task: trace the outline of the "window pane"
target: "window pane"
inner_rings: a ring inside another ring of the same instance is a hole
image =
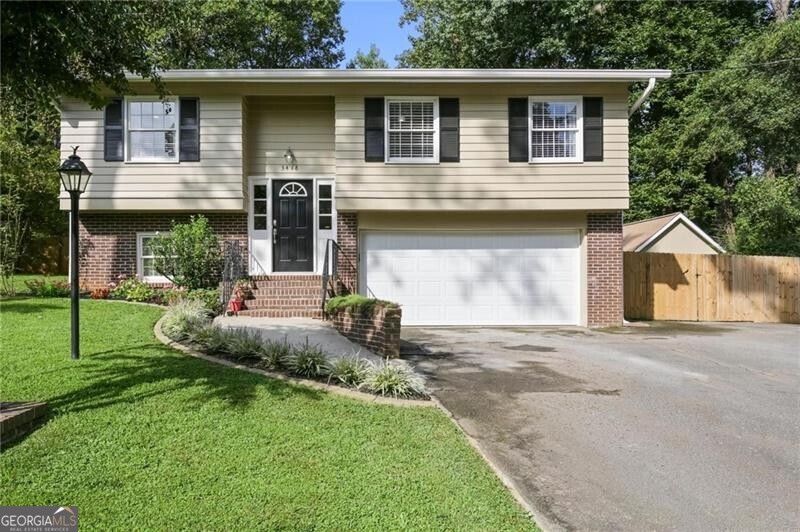
[[[153,254],[150,245],[153,237],[141,237],[141,250],[142,256],[152,256]]]
[[[161,275],[155,270],[154,263],[155,258],[142,258],[142,275],[146,277],[152,277]]]
[[[332,192],[332,185],[326,185],[324,184],[319,186],[319,197],[323,199],[327,199],[331,198]]]
[[[434,127],[434,102],[429,101],[425,102],[389,102],[389,130],[432,130]]]
[[[328,215],[322,215],[324,216],[319,216],[319,229],[322,230],[328,230],[332,228],[332,217]]]
[[[254,197],[257,198],[266,198],[267,196],[267,189],[266,185],[255,185],[254,188]]]
[[[571,158],[576,156],[577,152],[577,132],[573,131],[533,131],[531,135],[531,153],[533,158]]]
[[[434,147],[433,143],[434,135],[432,132],[391,132],[389,136],[389,152],[391,158],[432,158],[434,155]]]
[[[533,129],[554,129],[577,128],[577,103],[560,101],[544,102],[540,101],[531,103],[531,123]]]
[[[332,210],[332,208],[331,201],[330,201],[323,200],[319,201],[319,213],[322,214],[331,214]]]
[[[266,201],[261,201],[257,200],[255,201],[254,202],[254,213],[258,215],[266,215],[267,211],[267,205]]]
[[[175,133],[172,131],[131,131],[129,136],[130,140],[130,155],[131,159],[176,159],[175,140]]]
[[[266,217],[262,216],[255,216],[254,219],[254,229],[257,230],[266,230],[267,228],[267,221]]]

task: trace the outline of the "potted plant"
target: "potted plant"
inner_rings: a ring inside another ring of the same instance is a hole
[[[229,312],[235,315],[242,310],[246,308],[245,303],[246,300],[252,298],[252,286],[249,279],[240,279],[235,282],[231,299],[229,302],[228,307]]]

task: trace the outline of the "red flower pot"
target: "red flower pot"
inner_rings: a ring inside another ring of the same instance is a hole
[[[243,301],[235,300],[231,299],[229,303],[228,309],[230,312],[234,314],[238,314],[238,312],[242,310],[243,306]]]

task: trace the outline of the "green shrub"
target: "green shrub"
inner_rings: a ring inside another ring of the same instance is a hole
[[[137,302],[152,302],[156,297],[157,293],[152,287],[143,281],[136,277],[124,278],[117,283],[112,285],[112,289],[109,295],[111,298]]]
[[[332,298],[326,302],[326,312],[330,314],[340,311],[348,309],[352,311],[363,315],[367,314],[371,314],[376,306],[387,308],[397,308],[398,304],[373,298],[368,298],[359,294],[348,294],[350,295],[337,296]]]
[[[227,346],[227,355],[231,358],[238,360],[252,359],[261,358],[265,352],[265,343],[260,333],[257,331],[244,328],[228,329]]]
[[[281,342],[275,341],[267,341],[264,346],[264,350],[261,356],[262,360],[261,365],[267,369],[274,370],[285,369],[292,355],[292,349],[286,340]]]
[[[358,387],[364,382],[368,374],[370,366],[367,360],[362,358],[356,355],[333,359],[329,364],[329,379],[336,381],[347,386]]]
[[[66,297],[70,296],[70,286],[68,282],[61,280],[54,280],[46,277],[42,279],[36,279],[25,281],[28,290],[33,297],[41,297],[45,298],[54,297]]]
[[[318,346],[309,344],[307,338],[305,344],[298,347],[294,347],[287,363],[289,371],[299,376],[310,378],[316,378],[326,376],[329,372],[327,354]]]
[[[222,263],[222,254],[219,241],[204,215],[192,216],[188,223],[174,224],[169,234],[157,234],[149,243],[150,250],[154,256],[154,269],[166,277],[176,285],[191,290],[216,288],[219,282]]]
[[[197,330],[190,334],[189,340],[193,343],[197,345],[200,349],[208,354],[216,356],[224,356],[228,354],[230,338],[230,331],[221,328],[215,325],[211,325]]]
[[[162,323],[162,330],[171,340],[180,341],[190,338],[193,333],[208,326],[211,320],[211,315],[209,311],[201,301],[186,299],[174,302],[169,308],[165,314]]]
[[[418,375],[404,362],[396,360],[392,361],[387,360],[377,364],[371,363],[365,380],[360,387],[378,395],[396,397],[423,397],[427,396],[425,388],[424,379]]]

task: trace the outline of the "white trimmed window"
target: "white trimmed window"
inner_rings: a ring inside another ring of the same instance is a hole
[[[164,101],[149,99],[126,99],[126,140],[127,160],[131,162],[178,162],[179,130],[178,124],[179,120],[178,101]]]
[[[386,98],[386,162],[415,163],[437,163],[439,159],[439,121],[438,98],[417,97],[413,98]]]
[[[155,233],[137,233],[137,274],[139,278],[147,282],[156,283],[169,283],[168,279],[156,272],[154,265],[155,257],[149,244],[156,235]]]
[[[577,162],[582,161],[582,99],[575,97],[529,97],[530,144],[530,162]]]

